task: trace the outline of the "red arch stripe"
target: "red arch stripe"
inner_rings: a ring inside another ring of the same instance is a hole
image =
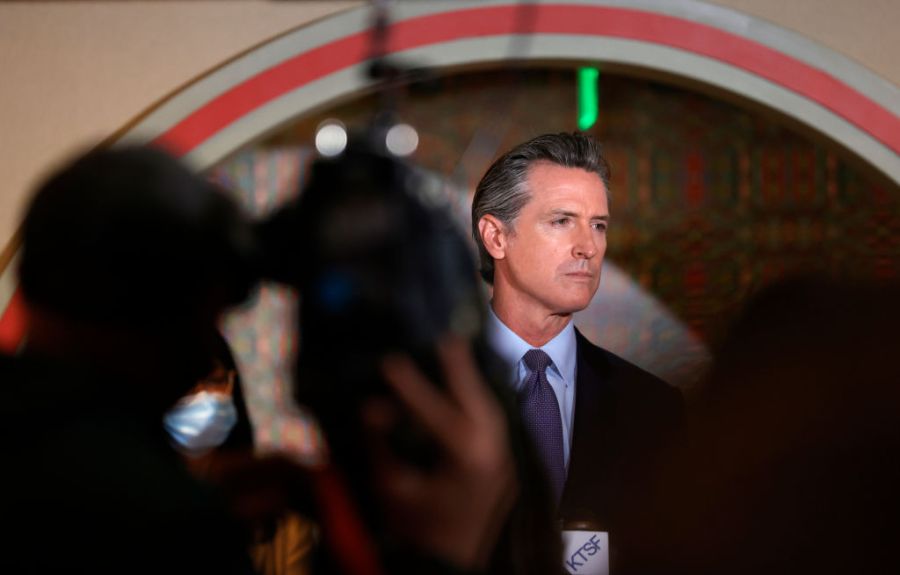
[[[894,151],[900,154],[900,119],[888,110],[838,79],[797,59],[759,43],[713,27],[675,17],[632,9],[559,4],[533,6],[536,11],[533,33],[599,36],[636,40],[662,45],[709,57],[755,74],[820,104],[872,136]],[[328,75],[364,61],[366,57],[367,32],[359,32],[295,56],[246,80],[213,99],[157,138],[156,142],[182,154],[190,152],[229,124],[278,97]],[[517,5],[466,9],[412,18],[392,25],[390,53],[457,40],[515,33]]]
[[[27,320],[26,319],[26,309],[20,291],[18,285],[1,316],[0,317],[0,352],[12,354],[18,349],[24,338]]]

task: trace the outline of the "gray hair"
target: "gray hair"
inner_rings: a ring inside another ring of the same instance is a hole
[[[489,214],[497,218],[510,229],[524,205],[532,198],[527,183],[528,170],[534,163],[547,162],[569,168],[579,168],[598,175],[609,190],[610,167],[602,154],[601,145],[594,137],[580,132],[541,135],[517,146],[496,160],[487,171],[477,186],[472,205],[472,233],[479,251],[481,276],[488,284],[493,284],[494,274],[494,262],[484,245],[478,229],[478,224],[482,217]]]

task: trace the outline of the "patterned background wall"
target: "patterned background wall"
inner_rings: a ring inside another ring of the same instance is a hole
[[[787,124],[782,118],[672,85],[621,75],[603,74],[600,79],[600,119],[590,131],[602,139],[613,170],[609,247],[600,291],[591,306],[576,319],[588,337],[688,390],[699,378],[717,342],[748,295],[773,280],[793,274],[819,272],[831,275],[889,279],[900,274],[900,190],[865,170],[852,156]],[[415,159],[462,189],[458,204],[464,221],[472,188],[496,154],[539,133],[576,129],[576,73],[570,68],[508,70],[473,71],[431,79],[414,85],[397,104],[402,119],[416,127],[421,138]],[[314,451],[320,439],[305,417],[286,414],[290,358],[296,340],[289,327],[294,313],[294,295],[276,286],[264,286],[256,303],[230,317],[225,329],[241,363],[258,436],[263,445],[290,442]],[[338,118],[350,127],[364,125],[379,104],[375,95],[358,98],[300,120],[237,154],[213,169],[210,176],[234,190],[253,213],[263,214],[302,187],[316,127],[325,118]]]

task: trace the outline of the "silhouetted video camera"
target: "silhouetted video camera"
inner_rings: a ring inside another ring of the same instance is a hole
[[[308,183],[295,201],[284,207],[260,226],[259,234],[264,246],[266,275],[296,287],[299,292],[299,351],[296,373],[296,398],[312,409],[322,425],[334,456],[351,478],[355,474],[362,433],[357,417],[359,405],[374,395],[387,394],[378,368],[386,353],[401,352],[412,356],[429,378],[439,386],[442,378],[434,353],[439,337],[452,333],[474,340],[480,337],[484,305],[471,249],[449,210],[440,181],[389,152],[381,136],[385,131],[371,130],[360,137],[352,139],[341,153],[315,161]],[[404,457],[424,466],[433,464],[437,456],[422,433],[412,424],[398,426],[393,447]],[[486,345],[475,344],[476,358],[484,368],[489,364]]]

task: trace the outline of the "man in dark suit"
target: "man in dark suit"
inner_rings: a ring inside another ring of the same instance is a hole
[[[572,314],[587,307],[598,288],[607,239],[609,168],[595,139],[582,133],[542,135],[512,149],[494,162],[477,187],[472,208],[473,234],[480,252],[482,278],[493,286],[488,335],[496,350],[512,367],[511,381],[519,395],[523,418],[555,487],[560,514],[564,522],[590,522],[608,531],[615,514],[611,506],[619,487],[641,478],[642,462],[657,452],[682,423],[681,394],[656,377],[588,341],[573,327]]]

